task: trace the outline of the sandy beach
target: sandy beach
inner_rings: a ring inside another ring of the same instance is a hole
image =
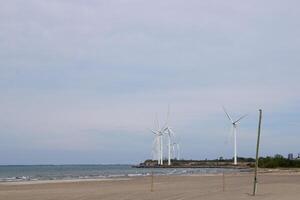
[[[154,176],[154,192],[150,192],[151,184],[151,177],[139,177],[127,179],[107,180],[64,181],[56,182],[47,181],[37,182],[15,183],[0,183],[0,200],[41,200],[45,199],[66,200],[72,199],[85,200],[138,200],[167,199],[165,200],[188,199],[192,200],[201,199],[211,200],[226,199],[230,200],[239,199],[247,199],[298,200],[300,197],[300,173],[277,173],[263,173],[259,175],[259,182],[257,196],[251,196],[252,191],[253,175],[249,173],[245,174],[225,174],[225,191],[223,191],[223,175],[217,175],[169,176]]]

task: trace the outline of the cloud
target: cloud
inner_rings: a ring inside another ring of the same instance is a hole
[[[156,112],[162,124],[166,117],[167,105],[171,104],[171,123],[183,143],[184,154],[188,157],[216,157],[223,152],[214,151],[212,143],[223,141],[227,126],[220,105],[225,105],[235,117],[243,113],[250,113],[249,117],[241,128],[246,135],[241,135],[242,144],[240,148],[243,154],[249,155],[251,143],[246,143],[256,128],[256,110],[262,107],[266,113],[266,131],[273,145],[267,145],[264,152],[295,150],[297,145],[279,144],[272,137],[285,129],[288,136],[278,135],[278,140],[291,141],[297,131],[297,120],[299,108],[299,66],[299,24],[298,1],[292,1],[283,5],[278,1],[253,1],[249,2],[229,1],[157,1],[120,0],[116,1],[30,1],[7,1],[0,9],[0,111],[2,137],[6,140],[5,148],[15,149],[12,154],[16,154],[29,146],[47,152],[54,157],[55,153],[51,150],[59,147],[60,151],[81,152],[98,152],[103,151],[116,156],[115,161],[121,160],[118,149],[112,147],[122,140],[127,141],[125,145],[128,150],[126,156],[136,160],[147,157],[151,140],[147,129],[154,126],[153,122]],[[142,147],[134,145],[130,136],[139,137],[146,153],[134,158],[133,153]],[[97,130],[102,138],[82,134],[82,130]],[[225,146],[221,149],[230,157],[230,149]],[[39,161],[40,156],[29,153]],[[279,120],[283,125],[278,128]],[[199,145],[202,142],[209,145]]]

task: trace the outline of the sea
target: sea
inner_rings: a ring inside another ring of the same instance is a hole
[[[26,181],[49,180],[63,180],[86,179],[96,179],[119,178],[124,178],[142,176],[148,176],[152,174],[152,173],[157,176],[172,175],[206,174],[231,173],[245,171],[240,169],[233,169],[211,168],[135,168],[130,165],[4,165],[0,166],[0,182],[15,182]]]

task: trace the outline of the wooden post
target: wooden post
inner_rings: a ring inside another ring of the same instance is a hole
[[[257,142],[256,153],[255,171],[254,176],[254,180],[253,195],[254,196],[256,195],[257,185],[257,178],[258,162],[259,147],[260,139],[261,124],[262,116],[262,111],[263,110],[259,109],[259,117],[258,132]]]
[[[151,187],[150,191],[153,192],[154,190],[154,181],[153,170],[151,173]]]

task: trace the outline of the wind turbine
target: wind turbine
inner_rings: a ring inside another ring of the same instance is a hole
[[[155,159],[157,158],[158,164],[158,165],[162,165],[163,164],[162,155],[162,133],[159,129],[158,131],[151,130],[151,131],[155,136],[154,143],[153,147],[154,145]]]
[[[160,164],[160,160],[159,155],[160,150],[159,143],[160,143],[159,139],[160,139],[158,135],[155,131],[150,130],[154,135],[154,140],[152,146],[152,160],[157,160],[158,162],[158,164]]]
[[[173,147],[172,146],[172,137],[174,137],[174,133],[172,129],[168,125],[170,113],[170,106],[168,106],[167,118],[166,121],[165,125],[160,128],[157,116],[156,114],[156,118],[155,122],[157,127],[157,130],[151,130],[152,133],[155,134],[155,139],[154,143],[156,143],[156,149],[158,152],[158,165],[163,165],[163,155],[164,153],[163,148],[164,144],[163,140],[164,136],[167,136],[168,142],[168,165],[171,165],[171,156],[172,158],[171,152]],[[176,143],[176,148],[179,149],[179,145],[177,144]]]
[[[168,139],[168,165],[171,165],[171,137],[173,136],[173,132],[171,128],[168,126],[164,129],[164,131],[167,135]]]
[[[156,120],[157,130],[151,130],[152,133],[155,134],[156,151],[159,153],[157,155],[158,165],[163,165],[163,137],[164,131],[163,133],[163,129],[164,128],[160,129],[159,123],[156,115]]]
[[[170,128],[168,124],[170,113],[170,107],[168,104],[168,108],[167,117],[166,123],[164,127],[166,127],[163,130],[163,132],[167,135],[168,139],[168,164],[170,167],[171,163],[171,147],[172,149],[171,144],[172,146],[171,142],[171,138],[174,134],[172,133],[174,133],[171,128]]]
[[[238,119],[234,121],[227,112],[225,108],[223,106],[223,109],[225,113],[232,125],[232,129],[234,138],[234,165],[237,165],[237,128],[238,124],[243,118],[247,116],[248,115],[244,115],[239,118]]]

